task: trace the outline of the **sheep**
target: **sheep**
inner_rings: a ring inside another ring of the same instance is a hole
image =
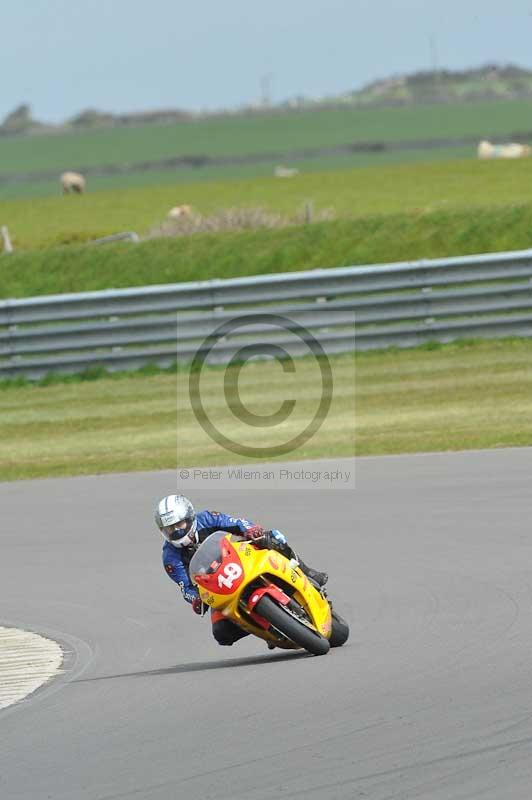
[[[526,157],[530,155],[531,150],[530,146],[517,143],[510,143],[508,144],[500,145],[497,153],[498,157],[512,159]]]
[[[190,218],[193,216],[192,207],[189,205],[179,205],[181,206],[176,206],[169,210],[167,214],[167,218],[171,220],[177,220],[186,218]]]
[[[80,174],[72,171],[68,171],[61,174],[60,180],[64,194],[75,193],[81,194],[85,191],[86,183],[85,178]]]
[[[494,146],[488,141],[484,140],[479,143],[477,150],[477,154],[479,159],[489,159],[494,157]]]
[[[275,166],[274,173],[275,177],[282,178],[290,178],[295,176],[299,174],[299,170],[295,168],[288,168],[281,165]]]
[[[494,145],[485,140],[479,143],[477,153],[479,159],[490,159],[494,158],[513,159],[531,156],[531,150],[530,146],[518,143],[510,143],[498,145]]]

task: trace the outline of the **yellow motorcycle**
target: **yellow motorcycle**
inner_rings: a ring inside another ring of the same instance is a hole
[[[249,633],[267,641],[271,647],[290,649],[304,649],[315,655],[325,655],[331,647],[343,645],[349,636],[348,624],[332,608],[323,591],[319,590],[301,570],[295,559],[289,559],[274,550],[260,549],[251,542],[227,532],[219,531],[210,535],[200,546],[190,561],[189,572],[198,589],[202,601],[212,609],[222,612],[224,616]]]

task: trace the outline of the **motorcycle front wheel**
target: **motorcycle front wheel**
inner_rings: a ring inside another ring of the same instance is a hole
[[[313,655],[325,655],[330,649],[329,641],[320,634],[298,619],[286,608],[277,604],[270,596],[264,595],[257,604],[256,612],[271,623],[272,627],[295,644],[303,648]]]
[[[349,627],[346,621],[333,609],[332,612],[332,628],[329,640],[331,648],[338,647],[343,645],[347,640],[349,636]]]

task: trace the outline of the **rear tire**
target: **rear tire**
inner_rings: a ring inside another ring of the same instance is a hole
[[[324,655],[330,650],[330,644],[328,640],[296,618],[283,606],[278,605],[272,598],[265,594],[256,605],[256,613],[269,621],[275,629],[285,636],[291,641],[303,648],[313,655]]]
[[[343,645],[347,640],[349,636],[349,627],[346,621],[334,610],[332,610],[332,627],[331,634],[329,641],[331,647],[338,647]]]

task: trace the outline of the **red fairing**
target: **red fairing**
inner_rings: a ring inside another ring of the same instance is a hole
[[[256,589],[252,594],[248,601],[247,608],[254,622],[259,626],[266,630],[270,627],[270,622],[255,612],[254,609],[257,604],[264,595],[267,594],[274,598],[278,602],[283,605],[287,605],[291,599],[283,593],[281,589],[274,584],[270,584],[270,585]]]
[[[235,549],[226,538],[222,543],[221,547],[222,551],[222,561],[217,570],[211,574],[199,575],[195,576],[196,582],[208,590],[217,594],[226,595],[233,594],[239,587],[244,579],[244,571],[239,557]]]
[[[270,595],[274,599],[282,605],[286,605],[290,602],[290,598],[277,586],[274,584],[269,584],[268,586],[262,587],[255,590],[250,597],[248,601],[248,610],[252,612],[260,599],[266,594]]]

